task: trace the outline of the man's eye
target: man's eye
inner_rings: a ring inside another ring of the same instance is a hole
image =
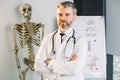
[[[69,16],[71,14],[66,14],[64,15]]]
[[[59,14],[59,16],[62,16],[62,14]]]

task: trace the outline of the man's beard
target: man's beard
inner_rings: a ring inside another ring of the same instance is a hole
[[[61,21],[59,24],[63,29],[70,26],[70,24],[66,21]]]

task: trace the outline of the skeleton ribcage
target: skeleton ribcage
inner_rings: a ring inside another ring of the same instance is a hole
[[[18,32],[20,40],[20,43],[21,47],[24,47],[24,45],[30,42],[32,42],[34,45],[39,46],[40,46],[40,33],[39,28],[43,26],[43,24],[39,23],[40,24],[31,23],[28,25],[25,23],[21,24],[16,24],[17,28],[16,26],[16,29]]]

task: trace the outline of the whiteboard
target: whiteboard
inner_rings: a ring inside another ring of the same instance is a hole
[[[73,25],[75,29],[78,33],[83,35],[83,36],[87,37],[88,47],[88,52],[86,64],[84,69],[84,73],[86,78],[106,78],[106,53],[105,38],[105,26],[104,17],[102,16],[79,16],[75,22],[74,21]]]

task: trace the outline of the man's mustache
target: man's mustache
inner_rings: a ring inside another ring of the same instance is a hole
[[[64,20],[61,20],[60,23],[66,23],[66,25],[70,26],[68,22]]]

